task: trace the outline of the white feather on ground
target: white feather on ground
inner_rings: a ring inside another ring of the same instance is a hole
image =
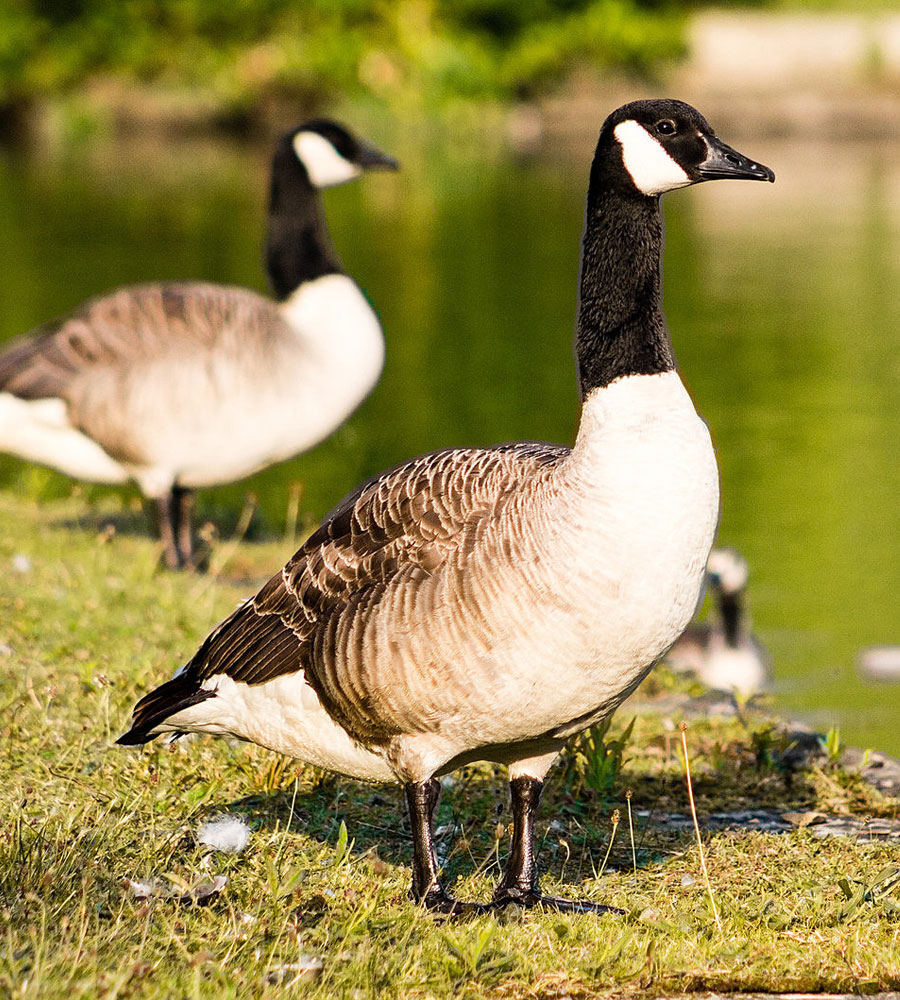
[[[237,814],[227,814],[215,818],[202,826],[197,835],[198,844],[204,845],[224,853],[241,853],[247,846],[250,836],[250,831],[248,823],[245,817]]]

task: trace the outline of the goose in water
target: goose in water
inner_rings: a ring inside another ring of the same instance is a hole
[[[534,852],[534,822],[546,772],[569,738],[614,712],[689,623],[696,606],[718,517],[718,474],[709,433],[679,378],[660,302],[662,231],[660,194],[714,177],[774,180],[772,171],[725,146],[699,112],[676,100],[629,103],[608,117],[601,130],[589,178],[575,347],[583,414],[574,447],[532,442],[439,451],[412,459],[362,484],[339,503],[283,569],[209,635],[189,664],[138,703],[122,745],[142,744],[163,733],[201,732],[238,737],[353,777],[403,784],[413,834],[412,899],[438,912],[482,907],[454,900],[442,885],[431,832],[443,774],[471,761],[488,760],[508,766],[514,829],[507,866],[490,905],[543,905],[576,912],[605,912],[604,905],[541,895]]]
[[[768,652],[751,632],[745,609],[745,592],[749,574],[746,560],[734,548],[722,547],[711,551],[707,566],[707,578],[719,616],[710,621],[691,624],[679,638],[666,656],[666,661],[674,670],[695,673],[706,686],[716,690],[733,692],[741,697],[748,697],[766,689],[770,685],[771,673]]]
[[[192,565],[191,490],[235,481],[308,449],[326,438],[352,413],[377,383],[385,355],[379,320],[358,286],[344,272],[326,230],[318,189],[344,183],[373,168],[397,168],[395,160],[334,122],[314,119],[279,139],[272,161],[266,260],[274,301],[248,289],[201,282],[166,282],[127,287],[88,301],[62,320],[51,322],[10,344],[0,355],[0,450],[52,467],[80,480],[114,484],[134,480],[146,496],[157,501],[166,564],[173,568]]]

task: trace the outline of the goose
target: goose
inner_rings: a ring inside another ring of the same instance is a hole
[[[666,662],[677,671],[695,673],[706,686],[716,690],[732,692],[745,699],[766,689],[771,683],[770,656],[762,643],[751,633],[745,610],[744,596],[749,574],[747,562],[739,552],[729,547],[712,549],[707,564],[707,579],[716,603],[718,618],[710,621],[691,624],[682,634],[666,656]]]
[[[350,180],[373,168],[397,169],[396,160],[331,120],[315,119],[280,137],[272,161],[265,259],[274,300],[244,288],[201,282],[162,282],[126,287],[87,301],[64,318],[46,324],[10,344],[0,355],[0,450],[54,468],[77,479],[112,484],[134,480],[145,496],[157,502],[165,562],[171,569],[193,565],[191,525],[192,490],[236,481],[315,446],[332,432],[357,408],[378,381],[385,357],[380,322],[359,287],[344,272],[327,233],[318,191]]]
[[[589,180],[574,347],[583,409],[574,447],[532,442],[437,451],[405,462],[361,484],[338,504],[282,570],[210,633],[188,664],[137,703],[121,745],[140,745],[159,735],[198,732],[237,737],[348,776],[402,784],[413,836],[411,898],[431,911],[457,913],[513,903],[572,912],[608,912],[604,904],[543,895],[539,887],[533,829],[546,773],[570,737],[611,714],[657,662],[693,617],[718,519],[718,472],[709,433],[680,380],[660,303],[662,231],[659,195],[714,177],[774,180],[772,171],[725,146],[696,109],[669,99],[632,102],[609,115],[600,132]],[[474,760],[496,762],[508,768],[513,824],[509,860],[490,904],[465,903],[452,897],[441,881],[431,830],[443,775]]]
[[[900,645],[872,645],[859,650],[856,659],[856,670],[863,677],[870,680],[892,682],[900,681]]]

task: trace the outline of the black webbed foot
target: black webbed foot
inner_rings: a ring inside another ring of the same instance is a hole
[[[558,912],[602,915],[607,914],[621,915],[627,912],[617,907],[584,900],[570,900],[565,898],[545,895],[538,890],[534,890],[522,893],[500,889],[495,893],[491,906],[497,910],[512,905],[527,909],[538,907]]]
[[[431,913],[442,915],[453,918],[473,916],[490,912],[493,908],[493,904],[462,901],[451,896],[441,888],[438,888],[416,901]]]

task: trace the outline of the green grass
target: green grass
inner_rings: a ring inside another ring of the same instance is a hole
[[[723,931],[714,926],[692,836],[669,832],[652,817],[636,815],[637,871],[633,872],[624,794],[632,788],[634,810],[687,812],[677,739],[652,712],[639,714],[629,735],[627,707],[604,736],[564,761],[549,780],[541,831],[545,889],[610,902],[628,911],[624,917],[576,917],[534,912],[441,923],[406,901],[410,847],[398,789],[369,786],[335,777],[252,747],[205,739],[131,752],[112,746],[137,696],[172,673],[219,618],[287,555],[282,543],[222,545],[212,553],[216,574],[201,578],[158,573],[158,547],[143,534],[141,517],[108,498],[90,504],[83,495],[37,505],[0,492],[0,816],[0,997],[432,996],[529,997],[654,995],[711,990],[870,991],[900,985],[900,890],[893,884],[898,848],[860,839],[816,839],[809,829],[778,836],[742,831],[703,834]],[[779,765],[779,738],[764,718],[693,721],[689,733],[700,814],[759,806],[893,815],[899,803],[882,798],[826,760],[811,770],[792,772]],[[438,810],[447,874],[463,898],[487,898],[508,844],[505,780],[498,770],[482,765],[461,770]],[[210,854],[193,839],[202,821],[227,810],[245,814],[253,828],[249,848],[240,856]],[[130,878],[188,888],[225,874],[228,884],[204,906],[135,898],[124,884]],[[321,958],[323,971],[314,982],[278,982],[301,955]],[[599,877],[616,808],[622,816],[604,875]],[[650,695],[675,683],[662,672],[648,683]]]

